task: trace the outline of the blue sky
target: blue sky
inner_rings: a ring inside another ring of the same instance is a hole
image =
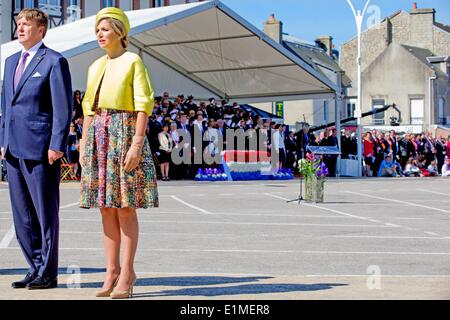
[[[356,35],[356,27],[352,12],[346,0],[220,0],[227,6],[244,18],[260,29],[271,13],[274,13],[277,19],[283,21],[284,32],[302,39],[314,42],[315,38],[320,35],[329,35],[333,36],[336,49],[340,50],[340,45]],[[436,21],[450,26],[450,0],[371,0],[370,5],[375,6],[370,9],[379,10],[382,19],[401,9],[409,12],[413,6],[413,2],[417,2],[418,8],[434,8],[436,11]],[[376,18],[375,11],[372,11],[365,16],[364,28],[372,21]],[[362,10],[366,0],[352,0],[354,5]]]

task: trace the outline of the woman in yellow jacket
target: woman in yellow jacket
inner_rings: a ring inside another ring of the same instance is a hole
[[[134,261],[138,240],[138,222],[136,212],[137,208],[159,207],[155,169],[149,145],[145,135],[148,117],[151,113],[154,101],[154,94],[147,71],[140,57],[133,53],[127,51],[127,35],[130,29],[128,18],[123,11],[117,8],[108,7],[99,11],[96,17],[96,34],[99,45],[107,54],[96,61],[89,67],[86,93],[82,103],[84,116],[83,135],[80,146],[80,161],[82,168],[80,208],[99,208],[102,216],[106,262],[106,275],[103,288],[95,295],[99,297],[126,298],[131,296],[136,277],[134,269]],[[120,265],[120,245],[122,245],[123,261]]]

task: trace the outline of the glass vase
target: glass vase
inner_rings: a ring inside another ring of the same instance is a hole
[[[309,202],[322,203],[324,200],[324,186],[325,178],[321,177],[311,176],[306,176],[305,179],[305,192],[304,199]]]

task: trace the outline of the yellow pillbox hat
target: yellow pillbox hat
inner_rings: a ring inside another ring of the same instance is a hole
[[[96,25],[101,19],[108,18],[112,18],[122,22],[125,27],[125,31],[127,35],[128,34],[130,30],[130,24],[128,18],[125,13],[121,9],[114,7],[106,7],[98,12],[96,16]]]

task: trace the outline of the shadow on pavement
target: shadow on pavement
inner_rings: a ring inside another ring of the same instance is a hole
[[[190,288],[174,290],[168,290],[151,293],[135,293],[132,298],[158,297],[177,296],[202,296],[206,297],[217,296],[240,295],[249,294],[261,294],[276,293],[299,292],[325,290],[329,290],[335,287],[348,285],[346,284],[320,283],[318,284],[279,284],[249,284],[234,286],[220,287]]]
[[[135,287],[144,286],[191,286],[212,285],[234,283],[250,282],[262,280],[266,279],[270,279],[272,277],[234,277],[200,276],[187,276],[183,277],[166,277],[144,278],[138,278]],[[103,284],[102,282],[92,282],[88,283],[81,283],[81,288],[101,288]]]
[[[60,268],[58,269],[58,273],[60,276],[69,275],[76,273],[86,274],[95,273],[102,273],[106,272],[106,268],[81,268],[77,269],[73,268],[66,267],[68,268]],[[0,276],[3,275],[21,275],[25,276],[29,270],[30,269],[20,268],[16,268],[14,269],[0,269]]]

